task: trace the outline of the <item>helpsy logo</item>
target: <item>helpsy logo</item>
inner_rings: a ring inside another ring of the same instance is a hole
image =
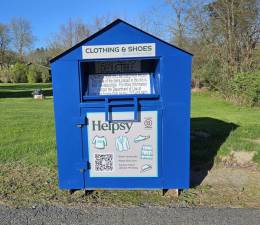
[[[97,131],[95,130],[101,131],[99,130],[108,131],[106,130],[112,131],[113,135],[116,131],[121,130],[125,130],[125,133],[129,133],[130,130],[133,124],[133,122],[126,122],[110,123],[105,122],[103,123],[99,120],[97,121],[92,121],[92,127],[93,131]]]

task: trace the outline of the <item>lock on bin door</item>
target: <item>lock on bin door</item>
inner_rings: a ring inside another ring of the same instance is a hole
[[[118,100],[114,102],[110,102],[111,99],[107,98],[105,98],[105,120],[108,122],[130,122],[137,122],[139,121],[138,114],[138,98],[133,96],[132,101],[125,101],[125,99],[120,100],[122,101],[117,101],[121,99],[122,98],[114,98],[111,100]],[[112,108],[121,107],[129,107],[129,106],[133,108],[134,115],[134,119],[113,119],[112,114]]]

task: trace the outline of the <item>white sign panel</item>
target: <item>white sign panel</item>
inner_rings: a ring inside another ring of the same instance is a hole
[[[91,166],[90,173],[90,177],[158,177],[158,159],[157,134],[158,130],[157,123],[157,111],[142,111],[140,114],[140,122],[105,122],[105,113],[100,112],[92,113],[87,113],[88,123],[88,142],[89,158]],[[116,114],[120,117],[129,117],[129,112],[114,112],[111,114]]]
[[[155,56],[155,43],[144,43],[140,44],[130,44],[110,45],[98,45],[82,46],[82,58],[85,59],[90,59],[111,58],[118,58],[139,57],[151,57]]]
[[[95,74],[91,75],[90,73],[88,83],[88,95],[96,96],[97,95],[111,95],[144,94],[151,94],[151,86],[150,82],[151,76],[150,74],[112,74],[108,75],[100,74]]]

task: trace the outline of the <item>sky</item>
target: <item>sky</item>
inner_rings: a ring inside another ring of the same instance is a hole
[[[8,23],[14,17],[22,17],[31,22],[33,34],[36,38],[34,45],[35,48],[40,47],[45,47],[48,39],[50,39],[53,34],[59,30],[60,25],[66,23],[69,18],[74,19],[81,19],[87,23],[91,23],[95,17],[110,16],[116,16],[129,22],[135,20],[138,16],[147,12],[152,8],[158,7],[164,3],[164,0],[1,0],[0,9],[0,23]]]

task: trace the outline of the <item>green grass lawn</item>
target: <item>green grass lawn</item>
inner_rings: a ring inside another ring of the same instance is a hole
[[[56,165],[55,152],[55,139],[53,115],[53,108],[52,97],[47,97],[47,99],[43,101],[31,99],[32,97],[25,98],[21,97],[17,98],[12,96],[24,95],[32,92],[32,89],[41,88],[45,91],[51,91],[51,84],[0,84],[0,96],[4,95],[11,98],[0,98],[0,125],[1,123],[0,132],[0,162],[15,161],[23,161],[30,164],[41,165],[53,167]]]
[[[90,197],[83,200],[82,199],[67,195],[57,189],[56,158],[53,101],[51,94],[51,84],[0,84],[0,180],[3,181],[0,185],[0,201],[14,202],[18,201],[19,203],[38,201],[58,201],[71,202],[80,201],[87,202],[100,201],[129,201],[134,203],[161,200],[160,194],[153,192],[149,194],[142,192],[110,192],[110,194],[103,194],[98,192]],[[191,132],[192,136],[191,145],[191,154],[192,162],[197,165],[210,164],[210,167],[221,156],[226,155],[232,151],[253,151],[256,153],[253,160],[260,166],[260,108],[238,107],[224,101],[217,97],[205,92],[205,93],[192,93]],[[37,88],[42,88],[48,96],[45,100],[36,100],[32,99],[31,94],[32,90]],[[183,198],[187,198],[190,194],[183,195]],[[205,133],[208,137],[203,137]]]
[[[30,97],[20,97],[31,93],[34,88],[41,88],[46,92],[51,94],[51,84],[0,84],[0,120],[1,124],[0,133],[0,162],[15,161],[19,160],[31,164],[47,166],[54,168],[56,166],[55,135],[53,116],[53,100],[51,96],[43,101],[34,100]],[[214,160],[218,156],[227,154],[231,151],[256,151],[254,159],[260,165],[260,144],[256,141],[260,139],[260,108],[238,107],[226,102],[215,96],[211,96],[210,93],[192,93],[191,120],[191,133],[202,132],[208,133],[209,137],[205,138],[197,137],[191,141],[191,150],[192,160],[201,163],[205,163]]]

